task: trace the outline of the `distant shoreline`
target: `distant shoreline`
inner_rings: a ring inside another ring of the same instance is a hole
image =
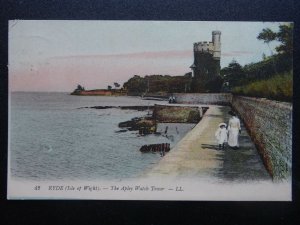
[[[97,89],[93,90],[76,90],[69,94],[71,95],[88,96],[126,96],[127,94],[127,93],[121,90],[115,89],[110,90],[104,89]]]
[[[167,93],[150,93],[146,94],[138,93],[129,93],[125,91],[117,89],[108,90],[106,89],[97,89],[95,90],[79,90],[81,91],[76,90],[71,93],[70,94],[70,95],[85,96],[131,96],[140,97],[145,100],[168,100],[169,96],[169,94]]]

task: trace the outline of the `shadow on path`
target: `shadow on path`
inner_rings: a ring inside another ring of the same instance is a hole
[[[206,144],[201,144],[201,147],[204,149],[219,150],[218,145]]]
[[[244,125],[241,120],[241,133],[239,137],[239,149],[234,149],[227,145],[224,150],[223,159],[223,168],[221,168],[218,174],[220,178],[231,181],[236,181],[259,180],[270,180],[271,178],[265,167],[261,158]],[[228,123],[230,116],[226,111],[224,114],[225,115],[226,123]]]

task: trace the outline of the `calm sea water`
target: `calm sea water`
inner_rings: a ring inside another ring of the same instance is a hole
[[[146,115],[147,111],[124,110],[118,109],[92,109],[80,107],[102,106],[151,105],[162,102],[142,100],[136,97],[112,97],[90,96],[72,96],[67,93],[11,93],[10,98],[10,169],[12,178],[31,180],[58,180],[62,179],[75,180],[102,180],[135,178],[158,163],[161,159],[160,154],[148,153],[141,153],[139,150],[142,145],[158,143],[170,143],[173,147],[195,124],[159,124],[157,129],[163,131],[167,125],[169,138],[155,135],[139,136],[136,131],[119,132],[118,123],[140,116]]]

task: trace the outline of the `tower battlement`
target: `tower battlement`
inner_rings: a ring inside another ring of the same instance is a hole
[[[221,35],[221,31],[212,31],[212,35]]]
[[[214,49],[213,43],[212,42],[208,42],[204,41],[205,42],[200,42],[194,43],[194,51],[203,52],[207,52],[212,53]]]
[[[194,49],[193,47],[194,52],[203,52],[212,54],[214,59],[220,59],[221,53],[221,40],[220,42],[221,31],[213,31],[212,34],[212,42],[204,41],[194,43]]]

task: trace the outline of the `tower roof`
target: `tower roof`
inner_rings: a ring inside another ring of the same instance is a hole
[[[221,34],[221,31],[215,30],[217,31],[212,31],[212,35]]]

